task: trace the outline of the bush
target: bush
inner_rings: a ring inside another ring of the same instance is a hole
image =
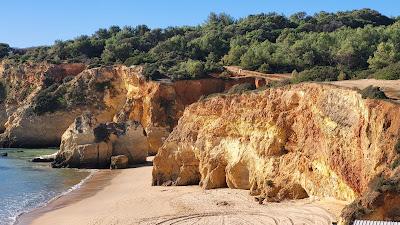
[[[345,73],[342,71],[341,71],[338,76],[337,79],[338,81],[347,80],[348,78],[346,74],[347,73]]]
[[[367,87],[360,91],[360,93],[365,100],[365,98],[378,99],[388,99],[388,98],[383,91],[381,91],[379,87],[373,86],[371,85]]]
[[[33,110],[36,114],[41,115],[48,112],[54,112],[60,109],[62,109],[66,107],[66,102],[65,97],[60,94],[55,92],[54,93],[52,89],[54,89],[53,85],[48,88],[44,90],[43,90],[36,96],[34,105]]]
[[[204,67],[204,63],[200,61],[196,60],[189,60],[186,62],[184,62],[180,64],[181,68],[179,68],[191,78],[196,78],[201,77],[204,75],[205,75]]]
[[[267,85],[265,86],[268,86],[270,88],[276,88],[286,86],[292,84],[292,81],[289,79],[285,79],[283,80],[277,81],[273,81],[271,82]]]
[[[143,74],[147,79],[151,80],[155,80],[159,79],[163,77],[159,70],[159,69],[157,64],[150,64],[146,63],[144,66],[143,70]]]
[[[311,69],[303,71],[296,77],[293,77],[293,81],[296,83],[311,81],[321,81],[319,82],[326,81],[336,81],[339,74],[339,70],[338,69],[334,67],[322,66],[318,66]]]
[[[268,64],[264,63],[259,67],[258,71],[264,73],[269,73],[270,71],[270,66]]]
[[[9,45],[4,43],[0,43],[0,58],[2,58],[8,55],[11,49]]]
[[[391,80],[395,80],[400,79],[400,61],[399,63],[393,64],[381,69],[376,71],[372,76],[376,79]]]
[[[351,79],[367,79],[371,77],[375,72],[375,70],[373,69],[369,69],[367,70],[363,70],[354,72],[351,77],[353,78]]]
[[[256,88],[254,83],[245,83],[241,84],[237,84],[231,87],[226,93],[229,94],[240,94],[247,91],[254,90]]]

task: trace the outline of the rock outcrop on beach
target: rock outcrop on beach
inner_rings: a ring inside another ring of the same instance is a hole
[[[158,81],[148,81],[142,74],[143,67],[139,66],[128,67],[120,65],[87,69],[85,64],[66,64],[54,65],[45,63],[35,64],[7,65],[3,63],[0,67],[0,133],[0,146],[9,147],[51,147],[60,145],[62,135],[76,117],[86,112],[91,112],[96,118],[99,123],[111,122],[138,121],[145,129],[150,146],[150,153],[155,154],[162,143],[176,124],[186,106],[198,100],[201,96],[223,91],[235,84],[243,82],[255,82],[250,79],[230,80],[214,78],[195,80],[172,81],[168,80]]]
[[[148,144],[145,132],[139,123],[130,121],[122,123],[98,123],[94,115],[90,114],[85,114],[76,118],[74,122],[65,132],[62,137],[60,149],[53,163],[53,167],[66,167],[89,168],[106,168],[110,166],[112,156],[124,155],[128,159],[127,163],[132,164],[141,163],[145,162],[148,152]]]
[[[242,94],[220,95],[200,101],[187,107],[178,124],[160,149],[154,160],[153,177],[153,185],[190,185],[197,184],[206,189],[227,187],[232,188],[249,189],[251,194],[257,197],[260,201],[277,201],[302,198],[309,196],[330,197],[354,202],[342,211],[342,224],[349,224],[354,218],[361,218],[377,220],[400,220],[400,191],[399,187],[400,159],[400,105],[389,101],[365,99],[356,91],[330,85],[314,84],[300,84],[291,86],[248,92]]]
[[[129,160],[127,156],[125,155],[117,155],[119,156],[115,156],[111,157],[111,160],[110,169],[123,169],[127,168],[129,164]]]
[[[35,162],[53,162],[55,159],[57,155],[57,152],[49,155],[43,155],[36,157],[35,157],[30,161]]]

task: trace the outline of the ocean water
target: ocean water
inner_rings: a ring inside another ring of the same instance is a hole
[[[14,223],[17,216],[22,213],[30,211],[35,208],[45,205],[50,200],[75,188],[87,177],[92,173],[88,170],[66,169],[55,169],[51,168],[49,163],[32,163],[29,160],[36,156],[55,153],[56,149],[41,149],[37,150],[27,149],[0,149],[0,153],[8,152],[8,157],[0,157],[0,225],[9,225]]]

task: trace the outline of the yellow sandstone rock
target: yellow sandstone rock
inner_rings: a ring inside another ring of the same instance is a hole
[[[361,204],[350,205],[343,212],[343,223],[348,223],[355,218],[399,219],[400,206],[392,203],[400,201],[398,181],[400,153],[400,105],[388,101],[365,99],[356,91],[329,85],[309,83],[251,92],[239,95],[222,95],[197,102],[186,108],[183,116],[154,159],[153,178],[153,185],[181,185],[200,184],[204,189],[225,187],[249,189],[250,193],[268,201],[303,198],[309,196],[332,197],[342,200],[358,202]],[[373,198],[365,198],[369,193],[375,194]],[[392,207],[387,211],[379,209]]]

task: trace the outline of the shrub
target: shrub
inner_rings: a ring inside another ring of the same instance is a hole
[[[265,73],[269,73],[270,71],[270,66],[268,64],[264,63],[259,67],[258,71]]]
[[[372,77],[375,72],[375,70],[373,69],[369,69],[367,70],[357,71],[353,73],[351,77],[353,78],[351,79],[366,79]]]
[[[379,87],[373,86],[371,85],[367,87],[360,91],[360,93],[365,100],[365,98],[378,99],[388,99],[388,98],[383,91],[381,91]]]
[[[245,83],[241,84],[237,84],[231,87],[226,93],[229,94],[240,94],[247,91],[253,90],[257,87],[254,86],[256,85],[252,83]]]
[[[311,69],[303,71],[296,77],[293,77],[293,81],[296,83],[302,82],[313,81],[336,81],[339,73],[338,69],[334,67],[324,66],[318,66]]]
[[[267,85],[265,85],[271,88],[283,87],[284,86],[292,84],[292,80],[288,79],[284,79],[286,80],[274,81],[271,82]]]
[[[2,58],[8,55],[11,49],[9,45],[4,43],[0,43],[0,58]]]
[[[36,114],[41,115],[47,112],[54,112],[58,110],[66,107],[66,101],[62,95],[58,93],[52,91],[53,87],[53,85],[48,88],[44,90],[43,90],[37,95],[35,99],[35,103],[33,107],[33,110]]]
[[[341,71],[338,76],[337,79],[338,81],[347,80],[347,76],[346,73],[345,73],[342,71]]]
[[[393,80],[395,80],[400,79],[400,61],[399,63],[393,64],[381,69],[376,71],[372,76],[376,79]]]

